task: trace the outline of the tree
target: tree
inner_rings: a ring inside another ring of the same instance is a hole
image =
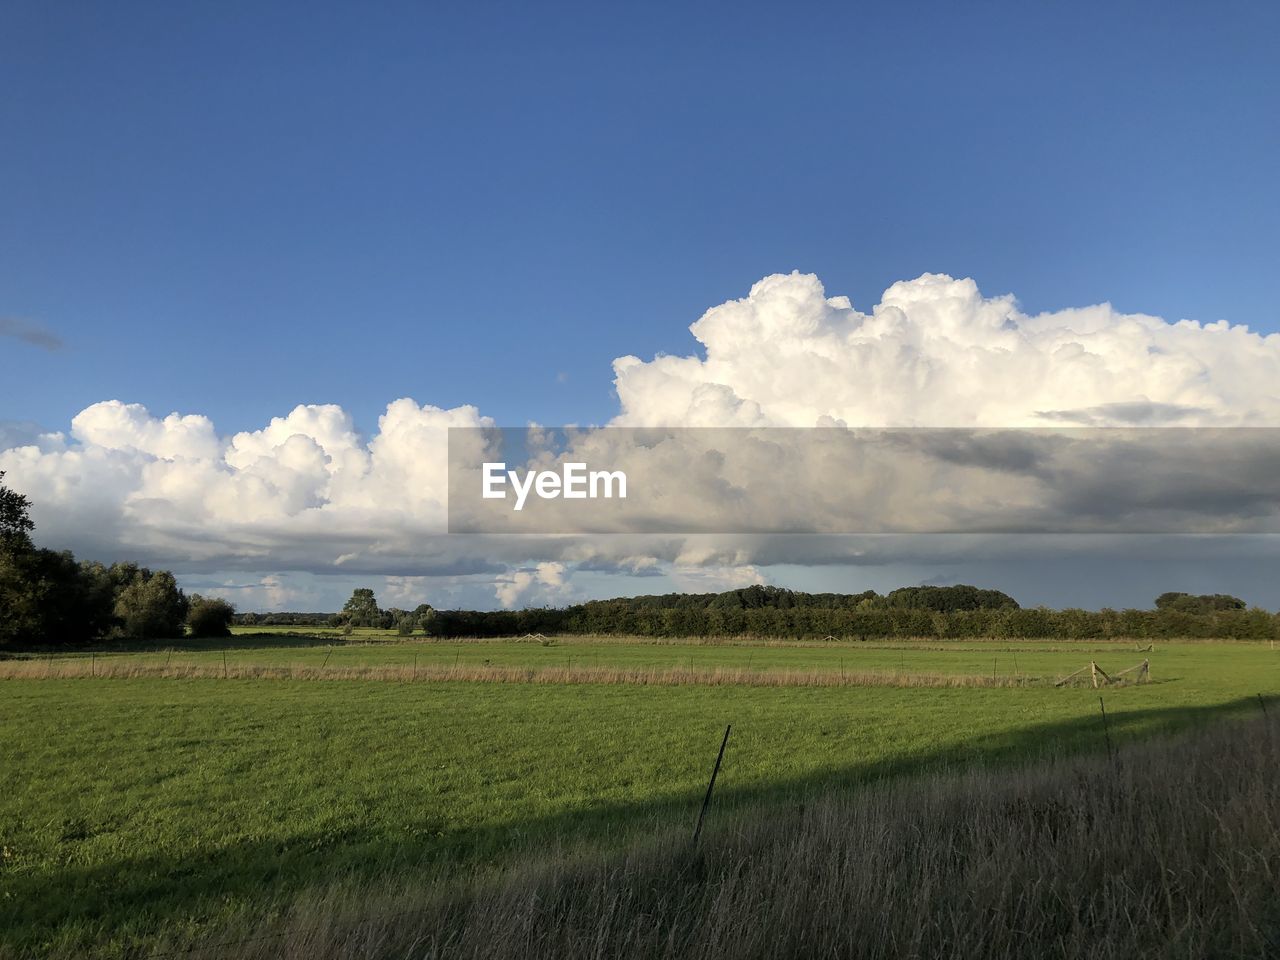
[[[152,572],[133,563],[117,563],[108,567],[98,563],[78,563],[70,552],[60,552],[34,547],[30,536],[35,527],[29,516],[30,500],[0,484],[0,644],[69,644],[89,642],[111,634],[150,638],[182,636],[189,602],[169,571]]]
[[[152,572],[144,568],[117,594],[114,611],[125,636],[140,639],[154,639],[180,637],[183,633],[188,610],[188,600],[177,584],[173,575],[167,571]]]
[[[30,499],[5,486],[0,482],[0,548],[23,549],[31,549],[30,533],[34,530],[34,522],[29,518]],[[4,479],[5,473],[0,471],[0,481]]]
[[[14,549],[10,546],[0,548],[0,645],[61,644],[87,643],[106,634],[115,623],[112,613],[113,591],[97,575],[98,565],[80,565],[70,552],[60,552],[44,549]]]
[[[110,597],[70,553],[35,548],[29,536],[35,527],[29,516],[30,500],[0,483],[0,645],[84,643],[95,638],[111,626]]]
[[[912,609],[922,609],[945,613],[962,610],[998,609],[1015,610],[1019,608],[1018,603],[1010,596],[998,590],[984,589],[962,584],[951,586],[923,586],[899,588],[887,594],[886,602],[889,607]]]
[[[347,617],[346,622],[352,626],[367,627],[380,626],[381,614],[372,589],[368,588],[357,588],[344,606],[342,612]]]
[[[416,626],[422,630],[424,634],[430,635],[435,627],[437,618],[435,609],[429,604],[424,603],[417,606],[412,613]]]
[[[1226,610],[1244,610],[1248,606],[1242,599],[1224,594],[1202,595],[1193,595],[1183,592],[1166,592],[1157,597],[1155,604],[1157,610],[1180,613],[1203,614]]]
[[[230,626],[235,613],[234,605],[223,599],[214,597],[204,597],[199,594],[193,594],[188,605],[187,624],[191,637],[202,638],[225,637],[230,636]]]

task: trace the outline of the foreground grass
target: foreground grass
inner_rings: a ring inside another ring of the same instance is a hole
[[[97,954],[124,957],[155,949],[157,937],[194,938],[228,922],[282,909],[336,874],[359,887],[392,873],[405,879],[443,873],[451,884],[509,869],[534,854],[577,847],[595,856],[691,823],[725,722],[735,728],[718,790],[716,812],[793,810],[804,798],[870,781],[974,762],[1010,763],[1051,751],[1096,752],[1104,746],[1094,691],[1045,688],[648,687],[580,684],[396,683],[374,681],[97,679],[5,680],[0,688],[0,845],[0,955]],[[1208,644],[1162,649],[1152,656],[1162,683],[1106,691],[1112,738],[1119,743],[1260,709],[1250,693],[1274,674],[1275,654],[1260,646]],[[936,659],[948,651],[907,651]],[[1067,651],[1071,663],[1089,657],[1080,651]]]
[[[678,834],[615,856],[562,857],[514,871],[500,882],[458,888],[420,882],[394,891],[391,876],[379,887],[336,884],[297,897],[281,920],[263,924],[226,926],[204,942],[239,960],[404,957],[534,960],[579,957],[747,960],[782,957],[893,958],[905,957],[992,958],[1266,958],[1280,954],[1280,760],[1273,730],[1258,720],[1154,745],[1121,749],[1116,756],[1047,763],[1010,772],[973,772],[893,782],[855,793],[825,792],[777,817],[747,810],[711,832],[696,851]]]

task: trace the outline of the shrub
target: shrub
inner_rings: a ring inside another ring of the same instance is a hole
[[[179,588],[173,575],[167,571],[152,572],[144,568],[138,571],[132,580],[117,593],[114,613],[120,622],[122,633],[130,638],[147,639],[171,638],[182,636],[188,608],[187,598]]]
[[[190,600],[187,617],[187,624],[191,637],[204,638],[226,637],[230,635],[230,624],[235,613],[234,606],[224,599],[213,597],[204,597],[196,593]]]

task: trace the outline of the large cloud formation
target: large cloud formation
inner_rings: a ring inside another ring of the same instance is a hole
[[[1280,425],[1280,335],[1258,336],[1244,326],[1183,320],[1173,324],[1149,315],[1118,313],[1108,304],[1030,316],[1020,312],[1013,296],[983,297],[974,281],[933,274],[892,285],[868,315],[855,310],[846,297],[828,297],[817,276],[796,274],[769,276],[755,284],[747,297],[710,309],[690,329],[705,350],[705,357],[660,357],[648,362],[630,355],[613,363],[622,410],[613,423],[628,426],[814,426],[836,422],[851,426],[1014,427],[1051,425]]]
[[[337,405],[301,405],[259,430],[220,438],[209,418],[198,415],[156,417],[140,405],[111,400],[92,405],[73,418],[70,437],[46,433],[34,443],[0,452],[0,465],[16,488],[32,494],[43,538],[95,550],[118,544],[167,561],[249,560],[265,568],[294,569],[323,564],[340,565],[363,554],[444,530],[448,427],[488,424],[473,406],[445,410],[403,398],[388,405],[375,436],[368,443],[358,435],[350,416]]]
[[[447,429],[492,425],[475,406],[444,409],[402,398],[389,404],[372,438],[361,437],[348,414],[336,405],[302,405],[256,431],[225,436],[202,414],[156,416],[139,405],[108,399],[75,416],[68,435],[13,431],[16,445],[0,452],[8,483],[33,496],[42,541],[93,556],[129,556],[188,569],[242,569],[262,573],[351,570],[408,578],[487,575],[500,602],[512,604],[543,587],[561,597],[574,570],[649,571],[653,564],[736,571],[756,581],[758,564],[864,561],[886,548],[792,537],[528,538],[448,537],[445,531]],[[710,309],[690,328],[704,355],[619,358],[613,365],[620,406],[612,426],[1233,426],[1280,426],[1280,335],[1260,336],[1244,327],[1119,313],[1107,304],[1030,316],[1020,312],[1012,296],[983,297],[974,281],[930,274],[891,286],[870,313],[859,313],[845,297],[828,297],[817,277],[795,273],[764,278],[745,297]]]

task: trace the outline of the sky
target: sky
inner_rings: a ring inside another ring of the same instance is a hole
[[[869,316],[896,284],[930,274],[973,279],[985,302],[1012,295],[1018,319],[1109,303],[1107,342],[1127,337],[1135,315],[1280,332],[1275,280],[1280,228],[1280,64],[1274,54],[1280,8],[1262,3],[537,4],[8,4],[0,20],[0,450],[61,432],[70,448],[0,463],[14,485],[31,490],[48,544],[104,556],[113,546],[184,571],[190,585],[238,592],[243,605],[337,604],[355,577],[418,577],[404,591],[482,605],[757,580],[794,584],[961,577],[964,567],[886,558],[875,574],[832,563],[700,562],[679,551],[654,551],[658,572],[629,556],[606,576],[580,557],[497,552],[484,563],[434,565],[366,543],[358,573],[318,569],[280,546],[279,524],[342,497],[268,478],[277,513],[222,505],[233,516],[259,516],[250,551],[181,549],[204,513],[138,479],[112,486],[86,467],[95,443],[120,477],[121,424],[154,438],[169,413],[207,420],[212,440],[123,444],[146,461],[219,457],[235,434],[260,432],[301,405],[333,405],[346,418],[313,427],[356,437],[347,454],[387,434],[379,421],[400,398],[513,426],[692,416],[664,358],[694,357],[706,383],[728,384],[777,423],[829,412],[810,402],[799,415],[727,345],[689,331],[709,309],[747,298],[761,278],[798,271]],[[1058,384],[1052,409],[1146,400],[1271,420],[1275,340],[1213,348],[1156,332],[1148,346],[1205,369],[1135,387],[1139,365],[1115,363],[1112,386]],[[900,360],[886,353],[844,369],[888,398]],[[309,535],[337,558],[350,554],[348,527],[320,515]],[[870,422],[926,404],[911,395],[844,407]],[[117,522],[144,501],[153,527],[170,505],[165,536],[133,536]],[[1144,601],[1104,576],[1082,602]],[[950,379],[935,410],[963,409],[973,396]],[[1188,402],[1192,381],[1251,385],[1252,393],[1203,391]],[[1179,584],[1217,578],[1183,557]],[[1248,584],[1237,589],[1276,608],[1280,597]],[[332,481],[337,448],[319,442]],[[952,354],[921,352],[942,369]],[[1047,603],[1062,593],[1028,584]],[[954,314],[978,324],[983,307]],[[267,445],[281,450],[295,423]],[[784,324],[779,338],[810,336]],[[1026,569],[1015,562],[987,579]]]

